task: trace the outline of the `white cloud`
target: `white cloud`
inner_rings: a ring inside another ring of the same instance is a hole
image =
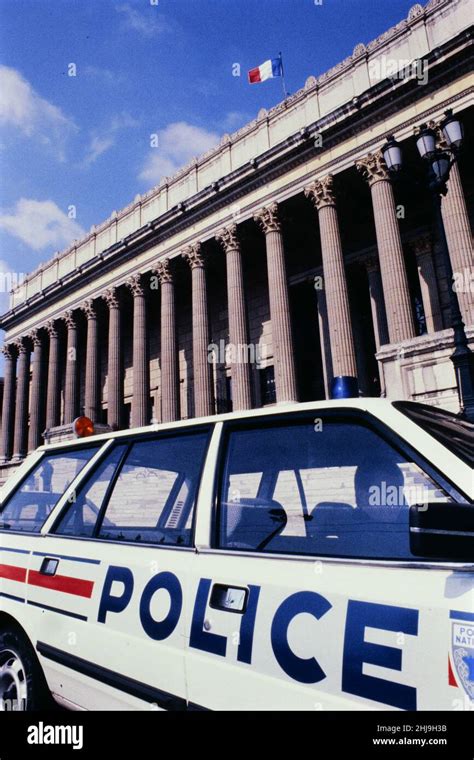
[[[251,114],[239,111],[229,111],[225,116],[222,122],[222,126],[224,130],[231,132],[241,127],[250,121],[252,117]]]
[[[60,160],[64,160],[65,140],[78,129],[73,120],[64,115],[60,108],[50,103],[39,95],[25,78],[15,69],[1,65],[0,70],[0,125],[18,128],[25,137],[39,140],[42,144],[52,149]]]
[[[115,138],[111,135],[107,136],[93,135],[90,142],[85,159],[84,160],[85,165],[89,165],[95,162],[98,157],[99,157],[108,150],[115,144]]]
[[[149,38],[160,35],[167,30],[168,26],[164,20],[158,16],[159,11],[156,6],[148,6],[148,14],[139,11],[127,3],[114,6],[118,13],[122,14],[124,27],[137,32],[143,36]]]
[[[128,113],[124,112],[114,116],[111,120],[107,128],[103,130],[93,130],[91,133],[91,139],[84,159],[83,166],[88,166],[96,161],[99,157],[116,144],[116,140],[117,134],[122,130],[138,126],[139,122]]]
[[[21,198],[13,209],[5,213],[0,211],[0,228],[25,243],[34,250],[38,250],[51,246],[59,249],[84,236],[85,232],[75,220],[70,218],[52,200],[40,201],[32,199]]]
[[[165,129],[158,132],[158,146],[151,150],[138,177],[152,184],[157,184],[162,177],[172,175],[181,167],[191,160],[194,156],[198,156],[219,143],[219,137],[217,133],[183,122],[169,124]]]

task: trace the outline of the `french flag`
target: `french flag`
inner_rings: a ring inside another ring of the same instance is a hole
[[[270,78],[278,77],[282,77],[282,61],[280,56],[279,58],[270,59],[266,61],[258,67],[254,68],[248,72],[248,80],[250,84],[260,83]]]

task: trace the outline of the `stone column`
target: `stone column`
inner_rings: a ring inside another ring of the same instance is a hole
[[[13,443],[13,434],[15,410],[17,350],[14,344],[7,344],[1,349],[4,356],[4,386],[2,410],[2,424],[0,440],[0,463],[5,463],[9,461],[12,455]]]
[[[371,311],[376,349],[378,352],[380,347],[389,343],[389,339],[382,284],[378,259],[376,256],[371,256],[364,260],[368,278]]]
[[[420,287],[426,323],[427,332],[432,333],[443,329],[442,315],[439,298],[436,273],[432,253],[432,247],[430,235],[424,235],[410,243],[416,258],[419,277]]]
[[[208,416],[214,414],[211,378],[211,366],[208,360],[209,352],[209,325],[205,268],[205,259],[199,242],[188,247],[182,254],[191,267],[192,277],[192,307],[193,329],[193,361],[194,383],[195,417]]]
[[[357,376],[357,369],[345,270],[333,186],[333,175],[329,174],[325,178],[315,181],[305,189],[305,195],[311,199],[318,212],[321,242],[324,282],[324,286],[327,296],[326,300],[331,346],[333,376]]]
[[[161,410],[162,422],[171,422],[180,419],[179,402],[179,380],[175,309],[175,297],[173,277],[170,259],[158,262],[153,272],[158,276],[161,286]]]
[[[52,320],[45,326],[49,336],[49,351],[48,370],[47,393],[46,428],[48,430],[60,424],[60,366],[59,362],[60,340],[56,321]]]
[[[242,258],[240,245],[237,235],[237,226],[233,224],[217,233],[217,239],[222,245],[226,254],[227,290],[228,304],[229,336],[230,342],[235,348],[237,360],[232,366],[232,395],[234,411],[252,408],[250,368],[249,363],[245,360],[249,355],[246,349],[241,348],[249,344],[243,280]]]
[[[290,314],[289,296],[286,275],[283,242],[280,223],[278,216],[278,205],[274,202],[269,207],[265,207],[255,214],[254,218],[265,234],[266,245],[269,295],[275,369],[275,382],[277,399],[278,403],[297,401],[297,389],[293,342],[292,337]]]
[[[122,371],[121,348],[121,318],[120,303],[117,288],[111,288],[104,293],[103,297],[108,306],[109,312],[108,355],[107,401],[108,411],[107,421],[109,426],[114,430],[120,429],[122,416]]]
[[[447,185],[448,189],[447,195],[442,198],[442,212],[451,263],[454,275],[463,283],[463,287],[457,287],[457,292],[461,313],[465,325],[474,325],[474,295],[470,288],[474,258],[471,230],[458,166],[456,162],[452,167]]]
[[[42,333],[38,330],[34,330],[29,336],[32,342],[34,351],[33,356],[32,381],[31,390],[30,413],[30,420],[28,440],[28,452],[33,451],[43,443],[42,436],[42,420],[44,405],[43,386],[44,388],[44,342]]]
[[[28,425],[29,403],[30,367],[31,348],[28,338],[23,337],[19,339],[17,343],[18,355],[18,372],[16,394],[13,457],[13,461],[19,461],[26,456],[28,447]]]
[[[415,337],[415,329],[407,278],[393,192],[387,168],[381,153],[371,154],[355,163],[357,168],[368,182],[371,190],[377,242],[390,342],[398,343]]]
[[[67,328],[67,341],[66,364],[64,402],[64,424],[71,424],[77,416],[77,407],[78,385],[77,370],[78,366],[77,357],[77,339],[77,318],[73,311],[70,310],[66,312],[64,317]]]
[[[98,320],[96,306],[93,300],[89,299],[83,304],[81,308],[87,319],[87,339],[86,362],[85,393],[85,416],[95,422],[99,422],[100,418],[99,370]]]
[[[126,283],[133,295],[133,387],[132,410],[132,427],[143,427],[150,423],[149,405],[150,387],[147,341],[146,308],[146,299],[143,275],[135,274]]]

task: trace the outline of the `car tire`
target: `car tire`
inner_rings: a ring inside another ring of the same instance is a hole
[[[54,706],[54,702],[47,686],[45,678],[35,653],[29,641],[19,630],[13,627],[9,627],[0,630],[0,711],[28,711],[44,709],[50,709]]]

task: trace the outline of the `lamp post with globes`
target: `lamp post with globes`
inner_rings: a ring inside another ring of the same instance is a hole
[[[461,122],[448,110],[443,121],[440,125],[447,145],[444,149],[436,146],[436,132],[423,123],[416,139],[417,150],[427,166],[428,185],[432,196],[436,227],[448,281],[451,285],[449,289],[451,320],[454,336],[455,349],[451,357],[454,368],[461,413],[469,421],[474,422],[474,355],[469,348],[453,278],[453,272],[447,242],[441,208],[442,197],[448,193],[447,183],[451,168],[456,161],[463,141],[463,131]],[[391,134],[382,148],[382,152],[388,169],[393,176],[401,172],[403,163],[401,146]]]

